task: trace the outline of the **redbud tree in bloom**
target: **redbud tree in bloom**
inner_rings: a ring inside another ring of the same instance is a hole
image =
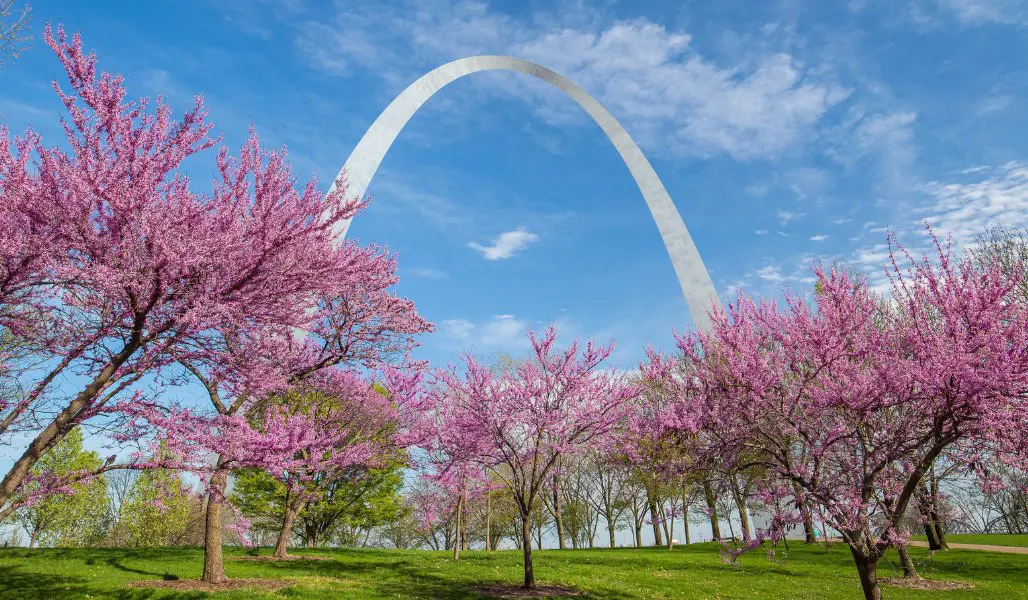
[[[723,313],[716,314],[711,332],[678,337],[682,358],[676,370],[668,361],[648,368],[677,399],[672,426],[702,433],[720,459],[737,468],[756,467],[783,483],[783,496],[794,486],[803,503],[840,534],[852,552],[866,598],[881,598],[875,569],[887,548],[907,543],[900,522],[924,474],[939,455],[949,452],[973,465],[999,453],[1023,453],[1024,426],[1025,394],[1028,389],[1028,331],[1025,310],[1007,298],[1015,283],[999,270],[956,259],[936,241],[937,257],[916,259],[894,246],[889,274],[893,285],[890,301],[877,296],[866,283],[836,269],[814,268],[817,279],[816,304],[791,296],[784,308],[742,296]]]
[[[622,376],[599,370],[611,353],[614,344],[602,347],[589,342],[582,348],[576,341],[563,350],[555,348],[556,330],[551,327],[541,336],[529,332],[534,355],[509,371],[499,374],[470,356],[464,356],[462,365],[440,373],[437,394],[437,415],[448,440],[461,440],[460,444],[444,443],[444,447],[458,447],[456,459],[475,462],[495,475],[512,493],[522,521],[522,547],[524,554],[524,584],[527,589],[535,586],[530,534],[531,514],[559,459],[603,445],[618,426],[624,424],[638,390]]]
[[[34,349],[32,364],[44,366],[23,374],[25,393],[2,408],[0,435],[20,429],[32,439],[0,482],[0,518],[15,508],[19,488],[34,463],[69,432],[145,375],[158,372],[200,348],[217,347],[224,332],[260,327],[305,327],[320,298],[332,298],[353,275],[352,246],[335,246],[331,232],[335,224],[354,215],[363,205],[346,199],[342,190],[323,196],[312,181],[297,189],[282,152],[264,152],[254,133],[234,159],[223,149],[217,155],[213,190],[205,195],[192,190],[190,179],[178,169],[183,161],[214,146],[201,99],[177,121],[163,101],[129,100],[121,76],[97,72],[97,59],[83,51],[81,39],[46,29],[45,38],[67,72],[71,91],[53,84],[68,113],[63,146],[47,146],[34,131],[12,140],[6,129],[0,130],[0,293],[0,324]],[[55,382],[73,372],[85,381],[78,390],[57,390]],[[33,413],[45,400],[54,417],[38,421]]]
[[[410,443],[419,439],[418,425],[423,408],[420,394],[422,372],[385,368],[379,375],[363,375],[336,367],[322,370],[286,392],[268,397],[248,415],[199,414],[189,409],[177,409],[139,402],[122,407],[122,412],[130,416],[130,425],[121,437],[128,440],[152,435],[153,445],[159,445],[165,460],[160,464],[199,473],[247,468],[261,468],[287,486],[286,509],[274,556],[285,559],[296,516],[305,504],[315,500],[328,482],[353,477],[391,461]],[[209,459],[213,454],[219,458],[216,464]]]
[[[382,249],[372,246],[363,248],[347,241],[341,248],[340,265],[347,270],[333,286],[324,291],[302,329],[291,326],[237,326],[219,331],[217,335],[198,340],[179,354],[179,364],[206,388],[213,412],[225,417],[251,418],[266,399],[304,381],[326,368],[337,367],[374,369],[386,363],[407,364],[409,352],[415,347],[414,335],[431,330],[431,325],[419,316],[411,300],[397,297],[388,290],[397,282],[395,258]],[[221,513],[228,477],[233,469],[231,458],[215,452],[214,465],[208,481],[204,581],[217,582],[226,580],[221,555]]]

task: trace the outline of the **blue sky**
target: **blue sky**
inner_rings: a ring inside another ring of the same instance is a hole
[[[1028,3],[1010,0],[819,1],[735,2],[317,2],[261,2],[35,3],[35,28],[52,21],[82,33],[107,70],[123,72],[132,95],[165,95],[173,106],[186,108],[193,93],[204,94],[214,123],[229,145],[238,148],[251,122],[267,143],[286,145],[298,174],[332,178],[367,127],[395,95],[424,72],[452,59],[486,52],[527,57],[566,75],[602,101],[640,143],[674,199],[721,294],[778,295],[782,287],[809,288],[809,264],[818,257],[841,260],[879,275],[887,226],[913,245],[922,243],[922,219],[966,242],[987,223],[1027,224],[1028,181],[1025,92],[1028,82]],[[692,327],[670,263],[640,194],[610,143],[574,102],[528,76],[491,72],[459,80],[433,98],[400,135],[371,186],[372,206],[349,230],[357,239],[384,243],[399,253],[402,294],[411,296],[440,331],[425,338],[421,356],[442,363],[464,348],[483,354],[525,351],[524,328],[556,322],[567,335],[617,340],[619,364],[630,366],[648,343],[668,347],[671,329]],[[28,125],[53,135],[60,105],[48,86],[60,67],[38,36],[28,52],[0,72],[0,119],[17,131]],[[205,180],[210,161],[191,165],[191,177]]]
[[[452,59],[483,53],[517,55],[553,68],[597,96],[636,138],[675,200],[720,293],[778,296],[783,288],[809,289],[812,260],[841,260],[866,271],[880,284],[887,226],[914,248],[924,245],[923,219],[964,245],[988,224],[1028,225],[1028,36],[1028,2],[1013,0],[646,2],[311,1],[90,3],[52,0],[34,3],[36,39],[22,57],[0,70],[0,120],[18,132],[30,125],[56,141],[60,103],[48,86],[62,71],[40,38],[43,23],[63,23],[98,51],[102,69],[124,73],[131,95],[163,95],[181,112],[201,92],[226,143],[237,148],[252,123],[266,143],[286,145],[299,176],[331,180],[367,127],[396,94],[423,73]],[[486,355],[525,352],[525,328],[556,322],[565,335],[617,340],[616,363],[631,368],[648,343],[669,348],[672,330],[692,327],[669,260],[641,196],[612,146],[574,102],[523,74],[491,73],[461,79],[434,97],[401,133],[371,186],[372,206],[349,230],[359,240],[381,242],[399,253],[401,294],[411,296],[439,331],[424,338],[421,356],[442,365],[463,349]],[[214,164],[212,158],[188,166],[194,180],[206,179]]]

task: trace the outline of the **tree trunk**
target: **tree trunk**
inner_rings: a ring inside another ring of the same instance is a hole
[[[636,547],[640,549],[643,545],[641,532],[642,526],[642,520],[637,517],[634,517],[635,523],[634,531]]]
[[[558,540],[558,547],[562,550],[566,549],[565,535],[562,517],[562,510],[560,502],[559,494],[556,483],[554,480],[552,495],[553,509]]]
[[[609,537],[609,542],[610,548],[616,548],[616,541],[615,537],[616,531],[616,524],[611,515],[606,518],[607,522],[607,526]]]
[[[712,537],[715,540],[720,540],[721,536],[715,496],[711,482],[708,480],[704,480],[703,484],[705,501],[707,506],[711,525]]]
[[[921,579],[907,550],[906,546],[897,546],[897,550],[899,555],[904,578]]]
[[[283,523],[278,536],[274,550],[274,557],[280,560],[288,559],[288,546],[292,536],[293,528],[301,503],[298,498],[289,498],[290,495],[287,489],[286,509],[284,514]]]
[[[485,531],[485,550],[488,552],[492,550],[491,537],[491,495],[488,491],[486,494],[486,504],[485,508],[486,512]]]
[[[747,542],[751,539],[751,533],[746,498],[740,493],[736,493],[736,502],[739,514],[743,540]]]
[[[229,470],[225,468],[223,458],[219,457],[216,470],[212,476],[208,487],[204,542],[204,562],[201,580],[208,583],[222,583],[228,580],[225,572],[222,551],[222,510],[224,502]]]
[[[461,532],[462,510],[463,497],[460,496],[457,503],[455,519],[456,537],[453,547],[453,560],[459,560],[459,553],[462,545]]]
[[[863,556],[859,553],[851,546],[850,548],[856,565],[865,600],[881,600],[881,593],[877,578],[877,571],[878,560],[870,557]]]
[[[682,499],[683,505],[683,521],[685,540],[685,544],[688,545],[691,543],[689,522],[689,500],[688,495],[683,493]]]
[[[522,512],[522,544],[524,564],[524,588],[529,589],[534,588],[535,584],[534,573],[532,559],[531,538],[530,523],[531,516]]]
[[[660,507],[660,519],[662,531],[665,537],[669,550],[671,546],[673,538],[673,521],[669,521],[664,510],[663,504]]]
[[[794,491],[797,505],[802,518],[805,544],[813,544],[817,543],[817,539],[814,526],[811,512],[803,495],[802,490],[798,483],[793,482],[792,484]]]
[[[650,518],[652,526],[654,538],[654,546],[663,546],[663,539],[658,515],[657,511],[656,502],[651,499],[649,503]]]
[[[37,546],[38,541],[37,538],[37,531],[33,530],[30,537],[29,549],[35,549]]]

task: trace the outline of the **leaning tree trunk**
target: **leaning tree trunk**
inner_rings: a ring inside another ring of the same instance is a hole
[[[877,578],[877,567],[879,559],[859,552],[851,546],[850,547],[857,569],[865,600],[881,600],[881,592]]]
[[[751,533],[747,502],[746,496],[743,491],[739,486],[737,476],[733,474],[730,481],[732,488],[732,492],[739,515],[742,535],[745,542],[749,542],[751,538]]]
[[[204,562],[201,580],[208,583],[222,583],[228,580],[225,572],[222,551],[222,511],[225,500],[225,493],[229,472],[222,457],[219,456],[215,472],[211,477],[208,489],[204,541]]]
[[[650,518],[652,526],[654,538],[654,546],[663,546],[663,539],[657,512],[656,502],[650,498],[649,503]]]
[[[534,570],[533,570],[531,541],[531,515],[522,512],[522,544],[524,564],[524,588],[531,589],[535,586]]]
[[[704,496],[709,515],[713,540],[721,540],[721,534],[715,496],[711,482],[708,480],[703,481]]]
[[[899,556],[904,578],[921,579],[910,556],[906,546],[900,544],[897,548]]]
[[[292,498],[287,490],[287,495],[284,518],[276,543],[273,556],[280,560],[289,559],[288,550],[289,543],[292,538],[293,529],[296,518],[302,505],[302,499],[294,494]]]

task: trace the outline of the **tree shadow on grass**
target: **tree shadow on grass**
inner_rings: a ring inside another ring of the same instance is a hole
[[[0,578],[0,600],[26,600],[30,599],[67,600],[87,598],[118,600],[149,600],[153,599],[168,600],[196,600],[209,597],[202,594],[174,593],[163,593],[159,595],[153,590],[133,590],[114,588],[100,588],[83,578],[64,575],[43,574],[26,571],[16,564],[5,567]]]
[[[386,597],[403,597],[446,600],[486,599],[495,597],[480,590],[490,587],[517,588],[518,582],[490,579],[483,579],[471,581],[455,580],[433,572],[423,564],[416,565],[406,559],[386,562],[365,560],[355,557],[337,557],[336,560],[298,565],[291,563],[281,563],[274,565],[289,577],[301,577],[307,575],[338,578],[359,583],[363,586],[374,589],[379,595]],[[575,598],[583,600],[632,600],[637,597],[612,589],[584,590]],[[556,585],[560,583],[541,579],[540,584]],[[367,577],[376,571],[383,572],[381,577]],[[472,555],[468,555],[462,561],[473,562]]]

